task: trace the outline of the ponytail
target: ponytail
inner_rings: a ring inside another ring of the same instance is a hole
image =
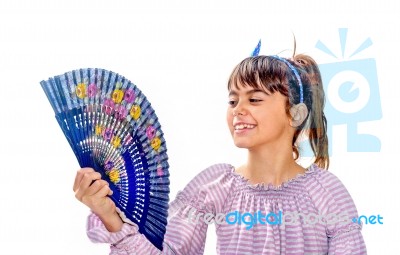
[[[320,72],[316,62],[311,57],[300,54],[293,57],[294,64],[301,72],[302,79],[308,88],[307,98],[305,102],[309,111],[308,121],[302,125],[304,130],[308,130],[308,136],[311,148],[315,157],[314,163],[320,167],[326,169],[330,168],[329,167],[328,139],[327,134],[327,121],[323,111],[325,103],[325,96],[324,94],[322,80]],[[296,141],[300,132],[296,132],[293,140]]]

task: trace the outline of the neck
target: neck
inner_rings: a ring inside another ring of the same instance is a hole
[[[278,186],[289,179],[293,178],[300,173],[304,173],[305,169],[296,163],[293,157],[292,145],[282,146],[282,143],[274,148],[270,145],[262,148],[252,148],[248,150],[248,163],[240,168],[240,172],[252,183],[269,183],[273,185]]]

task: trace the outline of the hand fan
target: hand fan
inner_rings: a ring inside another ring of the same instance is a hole
[[[122,219],[126,222],[133,222],[138,225],[140,233],[144,234],[157,248],[161,250],[164,236],[166,230],[169,195],[169,169],[166,145],[158,118],[146,97],[135,85],[123,76],[107,70],[90,68],[71,71],[40,83],[55,113],[56,118],[76,157],[81,167],[91,167],[101,174],[103,179],[109,183],[114,195],[109,197],[115,202]]]

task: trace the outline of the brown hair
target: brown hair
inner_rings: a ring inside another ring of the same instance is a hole
[[[309,139],[310,145],[315,157],[314,163],[323,168],[328,169],[329,163],[327,129],[327,121],[323,110],[325,102],[325,98],[320,71],[316,63],[310,56],[299,54],[290,59],[286,59],[298,72],[303,85],[303,98],[308,110],[308,115],[305,121],[299,126],[295,132],[292,143],[293,151],[295,155],[295,159],[299,159],[299,151],[297,145],[298,138],[303,132]],[[231,87],[248,86],[258,89],[262,88],[271,94],[278,92],[287,97],[286,112],[289,116],[289,109],[300,102],[300,88],[294,73],[284,61],[272,56],[257,56],[247,58],[242,61],[235,67],[230,76],[228,83],[228,91]]]

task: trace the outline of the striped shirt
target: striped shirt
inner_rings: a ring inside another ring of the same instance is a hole
[[[235,168],[228,164],[216,164],[202,171],[182,190],[178,192],[176,199],[170,203],[167,229],[164,239],[162,252],[154,247],[138,230],[137,226],[125,223],[119,232],[109,233],[99,218],[93,213],[88,216],[87,233],[91,241],[111,244],[111,254],[171,254],[190,255],[203,254],[208,224],[216,224],[217,242],[216,252],[220,255],[267,255],[284,254],[288,255],[311,254],[328,254],[332,255],[353,254],[366,254],[366,249],[359,224],[350,219],[358,219],[358,213],[350,195],[344,186],[335,175],[313,164],[305,172],[279,186],[260,184],[252,184],[242,176],[235,172]]]

